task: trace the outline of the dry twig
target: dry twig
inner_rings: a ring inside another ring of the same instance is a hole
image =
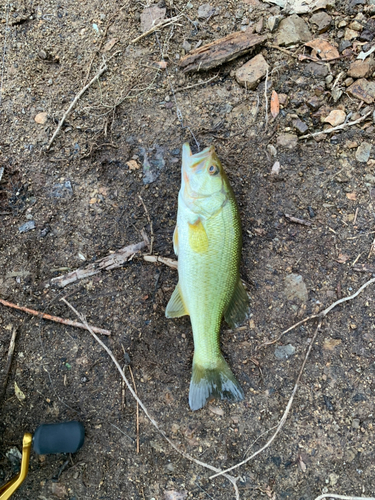
[[[366,497],[348,496],[340,495],[332,493],[327,493],[319,496],[314,499],[317,500],[322,500],[326,498],[342,500],[375,500],[375,498],[373,497]]]
[[[284,214],[286,218],[290,220],[292,222],[303,225],[307,226],[311,226],[311,222],[303,220],[304,219],[297,218],[288,214]]]
[[[264,93],[265,99],[265,129],[267,129],[268,123],[268,97],[267,93],[268,89],[268,67],[266,72],[265,87]]]
[[[144,255],[143,257],[145,261],[150,262],[157,263],[155,262],[160,262],[172,268],[177,270],[178,268],[178,261],[168,258],[158,256]]]
[[[53,142],[60,130],[66,119],[68,115],[74,107],[80,98],[93,83],[108,69],[106,62],[103,62],[100,67],[98,72],[96,74],[78,93],[64,114],[59,123],[49,142],[47,147],[47,151],[49,150]]]
[[[64,298],[60,299],[68,306],[87,327],[91,334],[94,338],[108,354],[112,360],[133,397],[138,403],[149,420],[156,429],[177,453],[187,459],[199,465],[217,473],[222,473],[221,470],[211,465],[196,459],[187,453],[179,449],[176,444],[172,441],[160,427],[158,424],[149,413],[147,409],[135,392],[111,350],[94,333],[87,323],[83,315],[82,315]],[[236,500],[240,500],[239,492],[237,484],[238,479],[228,474],[224,473],[223,476],[231,482],[235,491]]]
[[[137,400],[136,405],[136,434],[137,438],[136,442],[137,450],[137,454],[139,454],[139,405]],[[134,388],[135,393],[137,396],[137,391],[135,381],[132,370],[130,364],[128,367],[132,380]]]
[[[4,377],[3,386],[0,393],[0,401],[2,400],[5,393],[9,374],[10,369],[13,357],[17,332],[17,328],[13,327],[11,339],[8,351],[7,360],[5,368],[5,372]]]
[[[90,264],[85,268],[76,270],[64,275],[51,279],[51,283],[63,288],[67,285],[84,278],[86,278],[99,273],[104,270],[112,270],[120,267],[137,253],[141,251],[149,243],[146,235],[142,233],[144,240],[142,242],[124,247],[116,252],[106,256],[94,263]]]
[[[351,122],[344,123],[340,125],[324,130],[320,131],[321,132],[310,133],[299,137],[298,139],[303,139],[312,137],[317,136],[323,134],[328,134],[335,131],[343,129],[349,126],[355,125],[365,120],[369,115],[373,113],[372,109],[371,111],[370,111],[360,118]]]
[[[275,439],[285,423],[294,399],[302,375],[313,345],[316,339],[318,332],[323,320],[333,308],[342,303],[353,299],[359,295],[366,287],[375,282],[375,277],[362,285],[353,295],[345,297],[336,301],[317,315],[313,315],[308,317],[294,325],[279,336],[278,340],[286,333],[307,321],[313,319],[318,318],[319,322],[308,348],[295,383],[292,393],[282,417],[275,432],[265,445],[254,453],[249,457],[241,462],[221,472],[214,474],[209,478],[212,479],[225,473],[227,473],[245,464],[254,458],[270,446]]]
[[[152,255],[153,251],[154,235],[153,228],[153,224],[146,206],[144,202],[142,197],[139,195],[138,195],[140,200],[142,204],[147,218],[150,226],[151,239],[150,246],[150,255]]]
[[[84,324],[74,321],[62,318],[44,313],[38,311],[14,304],[0,298],[0,303],[8,307],[25,312],[43,319],[50,320],[58,323],[83,329],[89,328]],[[105,335],[111,335],[111,332],[107,330],[95,327],[88,327],[90,328],[97,333]]]
[[[180,15],[165,19],[158,24],[153,26],[147,31],[143,33],[134,39],[130,41],[130,44],[133,44],[157,30],[161,28],[163,28],[172,24],[178,21],[182,16],[182,14],[180,14]]]

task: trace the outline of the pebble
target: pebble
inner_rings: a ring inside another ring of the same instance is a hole
[[[294,128],[299,135],[302,135],[306,133],[308,129],[308,127],[306,123],[300,119],[296,119],[298,120],[294,120],[293,123]]]
[[[347,74],[351,77],[356,78],[364,78],[370,75],[372,72],[375,66],[373,59],[369,58],[363,61],[361,60],[357,60],[351,63]]]
[[[366,142],[362,142],[358,148],[355,154],[356,160],[360,162],[365,163],[369,160],[372,145],[371,144]]]
[[[267,148],[268,153],[272,156],[276,157],[277,153],[277,151],[275,147],[271,144],[268,144],[266,150]]]
[[[318,33],[321,34],[327,31],[329,28],[331,24],[332,18],[325,12],[323,10],[312,15],[310,19],[310,23],[316,25],[318,29]]]
[[[160,8],[155,5],[154,6],[148,7],[144,9],[140,17],[141,24],[141,28],[142,32],[146,32],[150,29],[155,25],[159,24],[165,18],[166,12],[166,8]]]
[[[214,13],[215,9],[210,4],[206,3],[207,4],[202,4],[198,9],[198,18],[201,19],[206,19],[211,16]]]
[[[36,123],[44,125],[47,121],[48,116],[46,112],[41,112],[36,115],[34,119]]]
[[[353,419],[352,422],[352,428],[355,429],[359,429],[360,427],[360,420],[358,419]]]
[[[73,195],[73,190],[72,185],[70,180],[66,180],[62,183],[60,183],[53,185],[51,193],[52,197],[56,198],[67,199],[71,198]]]
[[[183,44],[182,45],[183,49],[187,52],[189,52],[190,51],[192,46],[191,45],[188,41],[184,40]]]
[[[274,16],[270,16],[267,20],[267,26],[271,32],[274,32],[278,27],[280,23],[283,18],[284,17],[280,15],[276,15]]]
[[[266,74],[269,66],[262,54],[258,54],[258,55],[251,59],[236,71],[235,76],[238,83],[242,85],[251,90],[255,89],[257,85],[260,81]]]
[[[351,46],[351,42],[348,40],[341,40],[338,49],[341,54],[343,51]]]
[[[366,104],[370,104],[374,102],[375,98],[375,82],[366,80],[365,78],[362,78],[353,83],[347,90],[348,94],[359,99],[364,101]]]
[[[346,115],[344,111],[337,109],[339,110],[332,110],[329,114],[324,120],[325,123],[328,123],[333,126],[333,127],[341,124],[345,122]]]
[[[297,135],[289,133],[281,133],[277,138],[277,145],[291,149],[292,149],[296,147],[298,143],[298,139]]]
[[[305,21],[297,15],[291,15],[281,21],[276,38],[276,44],[280,46],[287,46],[300,43],[302,42],[306,42],[312,39],[312,35]]]
[[[286,276],[285,281],[285,293],[288,300],[297,300],[303,302],[307,302],[308,298],[308,293],[307,288],[301,275],[298,275],[293,273]]]
[[[349,28],[346,28],[345,31],[344,36],[344,40],[351,40],[357,37],[358,36],[358,32]]]
[[[294,354],[296,349],[293,345],[289,344],[282,346],[278,346],[275,348],[275,352],[274,352],[276,359],[280,360],[284,360],[287,359]]]
[[[22,225],[17,229],[19,229],[19,233],[24,233],[35,229],[35,222],[34,220],[30,220]]]
[[[329,70],[326,65],[319,64],[314,62],[309,62],[305,67],[305,72],[309,73],[316,77],[324,77],[328,76]]]

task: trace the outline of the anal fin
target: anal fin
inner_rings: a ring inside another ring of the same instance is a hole
[[[231,300],[224,314],[224,318],[228,325],[232,328],[236,328],[248,318],[250,313],[249,299],[245,289],[239,277],[236,287]]]
[[[175,318],[183,316],[189,314],[184,305],[180,289],[180,285],[178,283],[168,303],[165,314],[167,318]]]

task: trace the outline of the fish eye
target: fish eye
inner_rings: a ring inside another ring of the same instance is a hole
[[[208,170],[208,171],[210,175],[214,175],[218,174],[219,170],[219,168],[217,166],[213,165],[211,165]]]

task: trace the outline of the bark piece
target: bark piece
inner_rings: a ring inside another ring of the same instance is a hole
[[[200,47],[192,51],[181,59],[179,64],[184,72],[199,71],[208,70],[239,57],[267,40],[267,36],[261,36],[246,32],[235,32],[225,37]]]
[[[257,85],[266,74],[269,66],[262,55],[263,54],[259,54],[251,59],[237,70],[235,75],[238,82],[240,84],[247,87],[249,89],[255,89]]]

